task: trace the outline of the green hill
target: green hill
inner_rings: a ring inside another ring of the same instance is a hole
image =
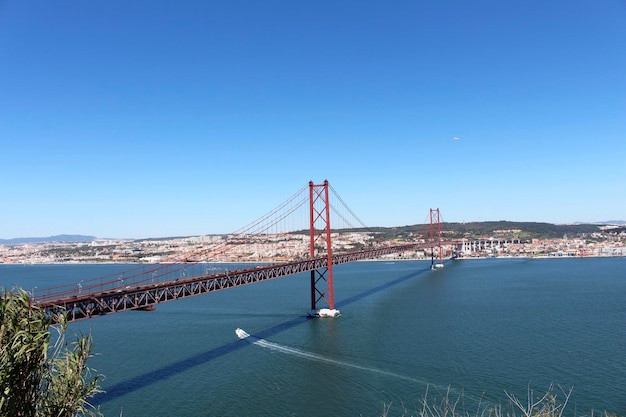
[[[458,239],[462,238],[473,239],[484,237],[512,238],[528,240],[533,239],[551,239],[567,237],[571,238],[578,237],[587,237],[593,233],[602,233],[600,226],[593,224],[567,224],[561,225],[538,222],[516,222],[504,220],[500,221],[471,222],[463,223],[441,223],[441,234],[447,239]],[[375,232],[379,240],[405,239],[411,237],[428,235],[429,225],[420,224],[395,227],[377,227],[365,229],[349,229],[353,231],[364,231]]]

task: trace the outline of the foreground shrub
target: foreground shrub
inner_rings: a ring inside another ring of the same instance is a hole
[[[31,304],[29,296],[25,291],[18,289],[12,292],[6,292],[0,300],[0,394],[0,416],[31,417],[45,417],[100,416],[99,411],[89,404],[86,400],[99,391],[98,386],[99,375],[86,366],[87,359],[91,356],[92,341],[90,336],[78,337],[76,341],[68,345],[65,339],[67,324],[64,316],[47,317],[43,309]],[[51,328],[56,331],[57,336],[51,347]]]
[[[565,390],[559,387],[551,385],[542,396],[536,397],[532,389],[528,389],[527,397],[523,400],[505,390],[508,403],[494,406],[486,406],[479,403],[474,411],[465,410],[462,395],[454,397],[449,389],[439,398],[429,394],[428,389],[421,401],[421,409],[413,414],[403,407],[401,416],[436,417],[562,417],[571,396],[573,389]],[[381,417],[391,417],[391,404],[384,404]],[[615,414],[604,412],[594,414],[598,417],[619,417]],[[593,411],[587,416],[594,417]]]

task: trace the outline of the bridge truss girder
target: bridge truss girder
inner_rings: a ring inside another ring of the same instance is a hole
[[[65,314],[69,321],[75,321],[123,311],[146,309],[161,303],[269,280],[305,272],[328,269],[328,257],[317,258],[276,265],[271,265],[244,270],[226,272],[219,275],[209,275],[172,281],[127,288],[121,288],[113,291],[97,292],[74,296],[38,304],[50,316],[57,314]],[[429,245],[424,243],[393,246],[344,254],[335,254],[332,259],[332,265],[336,265],[361,260],[375,258],[390,254],[412,250],[417,250]]]

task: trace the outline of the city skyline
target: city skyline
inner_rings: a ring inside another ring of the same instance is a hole
[[[242,233],[237,231],[233,231],[228,233],[209,233],[189,235],[163,236],[153,236],[145,238],[121,237],[112,237],[88,235],[79,234],[75,235],[66,234],[62,234],[50,236],[20,236],[7,239],[0,237],[0,245],[16,245],[50,243],[86,243],[103,240],[118,241],[136,240],[140,241],[145,240],[161,240],[216,236],[237,235]],[[601,227],[606,227],[610,229],[626,225],[626,220],[621,220],[614,219],[606,221],[583,223],[578,222],[569,224],[553,224],[557,226],[578,225],[597,225]],[[415,225],[390,226],[384,227],[373,225],[362,228],[365,231],[369,228],[374,229],[401,229],[422,224],[413,224]],[[507,222],[512,226],[519,227],[524,222],[512,222],[505,220],[498,221],[472,222],[460,224],[474,224]],[[345,225],[339,229],[332,229],[340,232],[343,230],[353,230]],[[278,234],[298,232],[302,230],[291,230],[293,231],[278,232]],[[441,227],[445,230],[447,222],[443,222]],[[544,222],[529,222],[540,224],[552,224]],[[269,232],[266,234],[271,235],[276,233]],[[422,225],[427,226],[427,222]],[[357,230],[361,229],[357,226]]]
[[[444,2],[366,1],[295,3],[287,1],[251,2],[91,2],[69,1],[58,5],[40,0],[27,2],[9,0],[0,5],[0,171],[2,192],[0,239],[77,234],[109,238],[140,238],[231,233],[268,212],[312,180],[318,184],[326,179],[367,225],[389,227],[422,223],[430,208],[440,207],[443,222],[510,220],[562,224],[624,220],[626,167],[620,162],[626,150],[626,4],[618,0],[533,2]]]

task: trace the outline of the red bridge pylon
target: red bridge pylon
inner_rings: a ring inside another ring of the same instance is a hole
[[[309,181],[310,197],[310,255],[311,259],[318,257],[318,253],[325,249],[326,253],[326,267],[312,270],[310,279],[311,283],[311,307],[310,316],[323,317],[335,317],[339,315],[339,311],[335,309],[334,302],[334,292],[332,268],[333,264],[331,238],[329,192],[328,180],[325,180],[323,184],[314,184],[313,181]],[[328,303],[328,308],[317,309],[317,305],[322,299]]]
[[[440,213],[439,208],[435,209],[430,208],[430,220],[429,237],[430,241],[433,245],[431,248],[431,269],[442,268],[443,266],[443,254],[441,236]],[[439,263],[435,264],[435,244],[438,249],[438,257]]]

